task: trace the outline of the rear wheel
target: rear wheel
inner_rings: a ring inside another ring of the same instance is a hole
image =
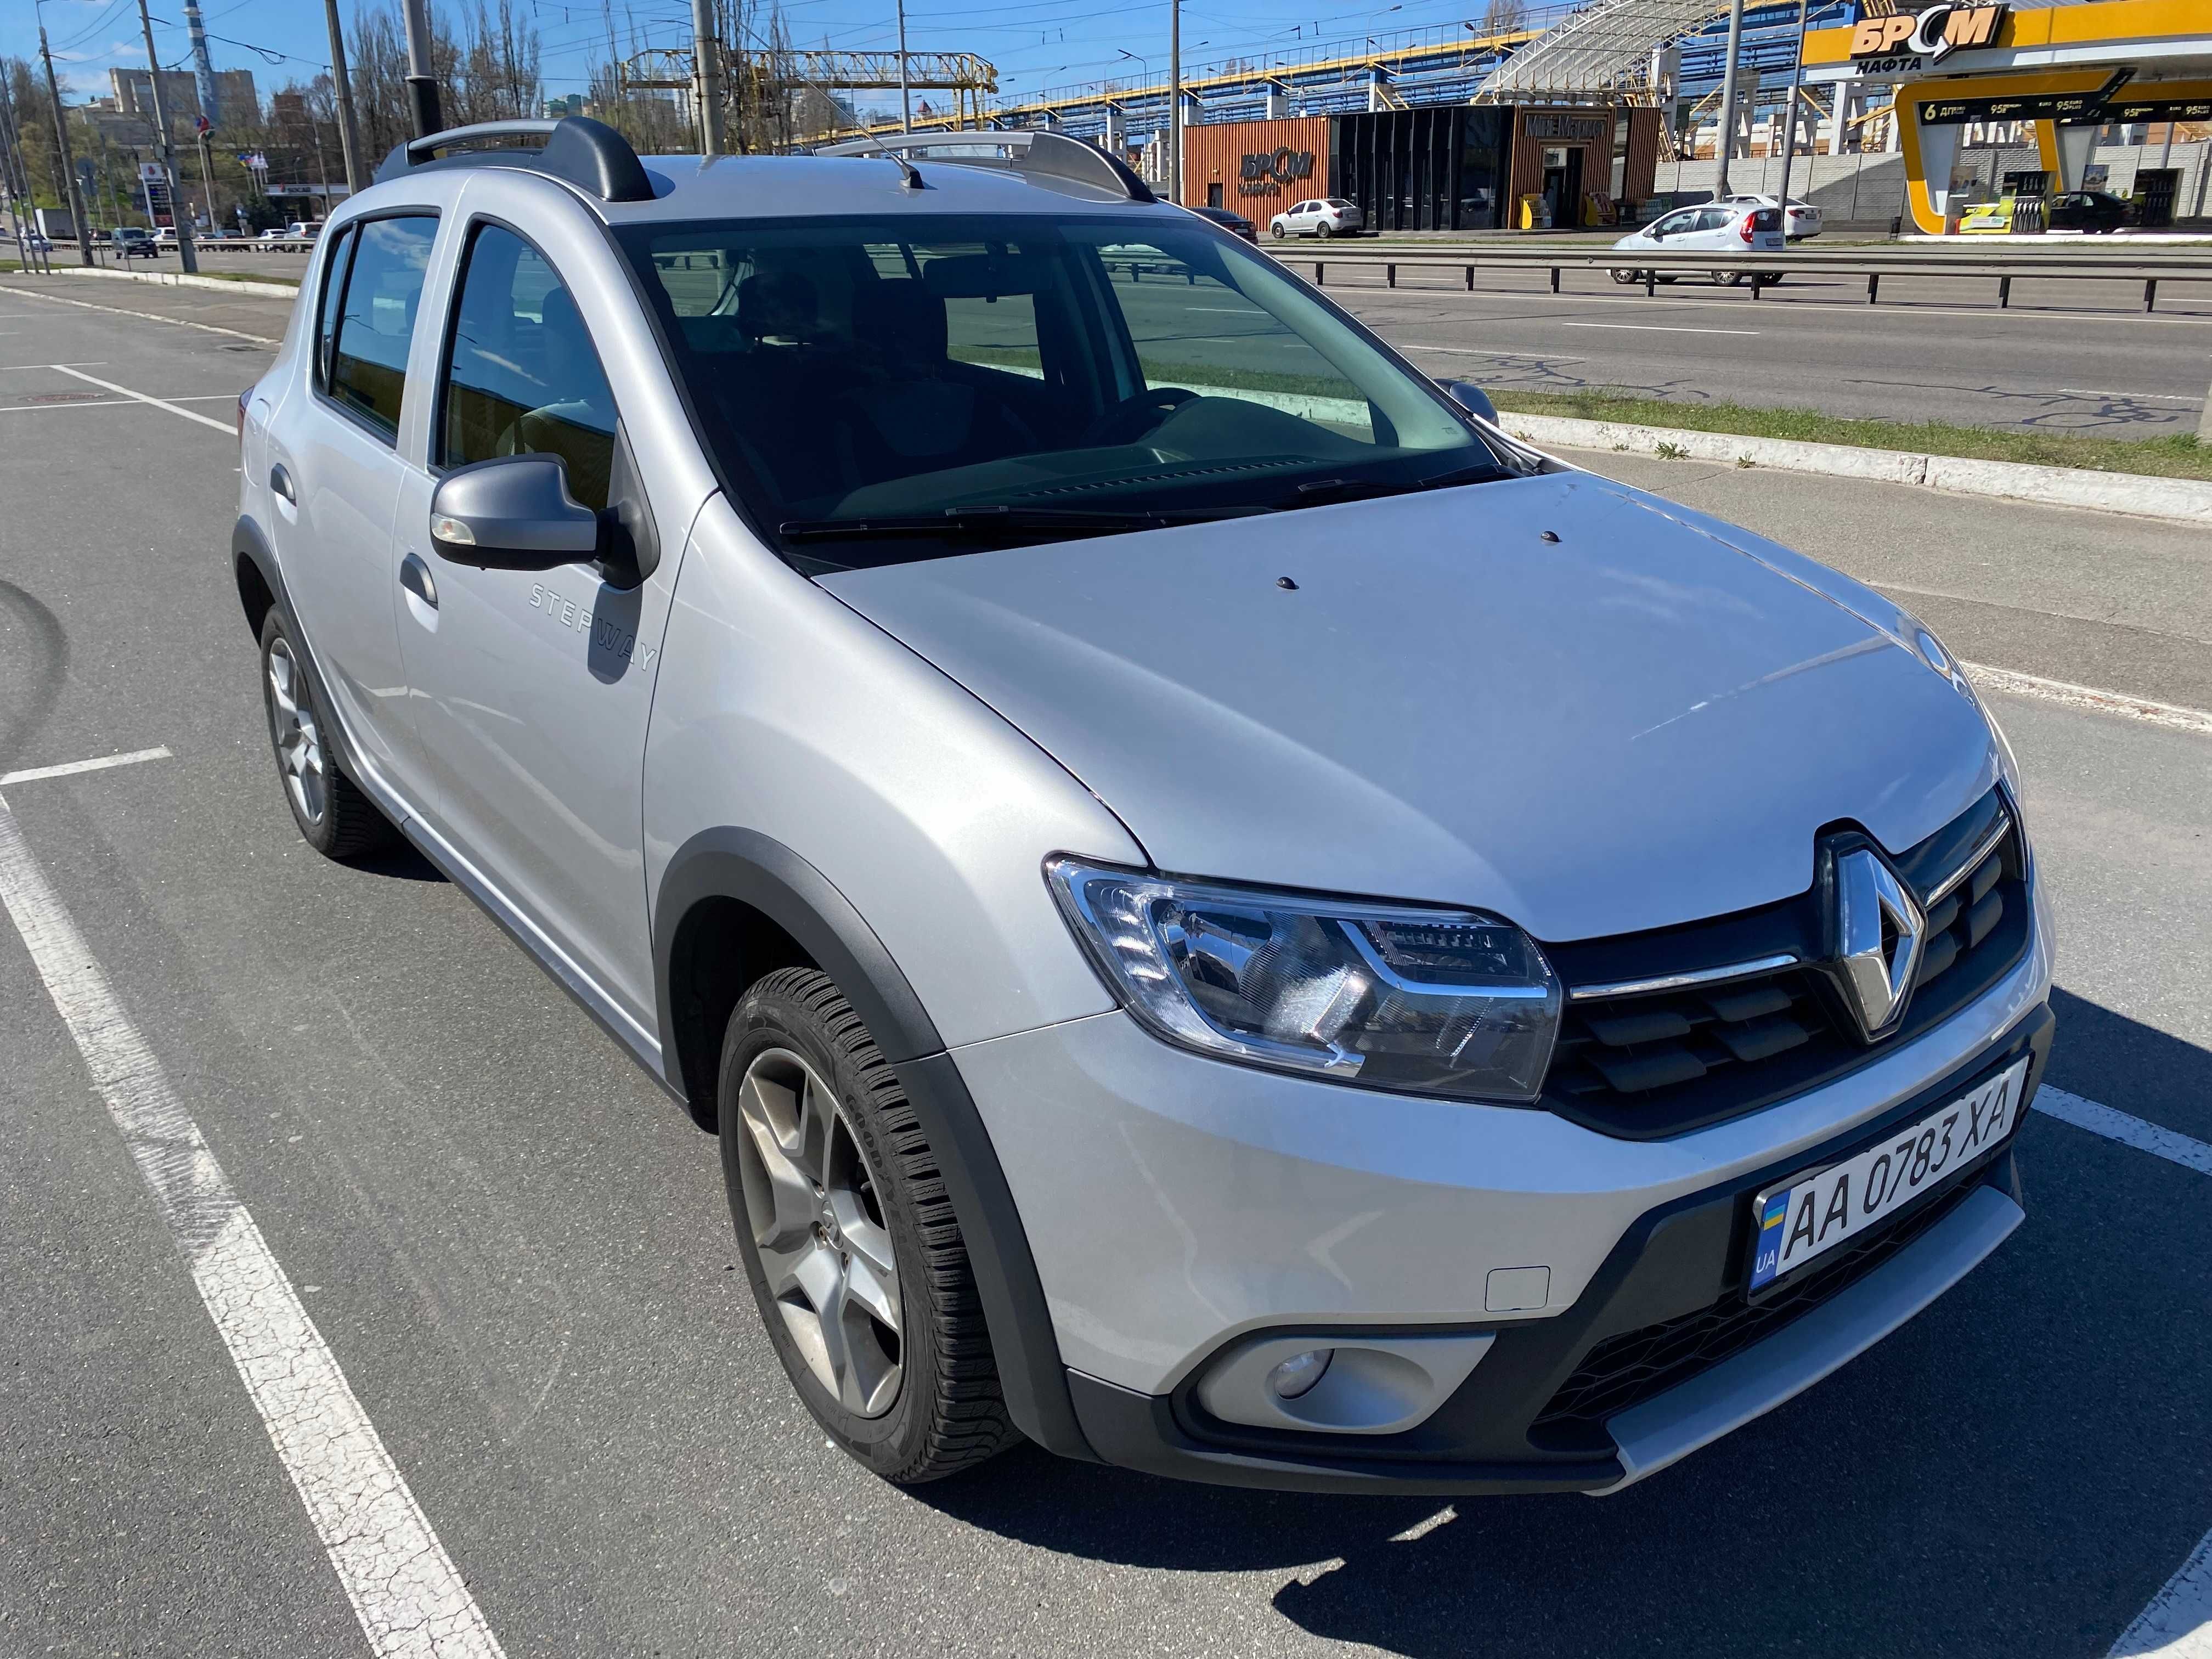
[[[262,629],[263,689],[272,744],[286,799],[301,836],[317,852],[343,861],[386,847],[394,836],[392,825],[343,770],[330,746],[327,724],[310,678],[277,609],[271,605]]]
[[[815,969],[786,969],[765,976],[744,997],[727,1027],[720,1073],[719,1118],[726,1184],[741,1255],[771,1343],[799,1395],[825,1432],[856,1460],[890,1481],[919,1485],[988,1458],[1018,1437],[1008,1418],[963,1242],[934,1155],[893,1071],[834,981]]]
[[[1333,234],[1331,228],[1326,222],[1316,224],[1315,234],[1316,239],[1323,240],[1329,240]]]
[[[1610,272],[1612,278],[1616,283],[1626,285],[1632,284],[1641,280],[1642,273],[1632,270],[1614,269]]]

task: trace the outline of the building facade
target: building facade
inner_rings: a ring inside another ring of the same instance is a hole
[[[254,77],[249,70],[217,70],[216,76],[223,126],[252,128],[260,125],[260,107]],[[189,135],[193,131],[193,118],[200,113],[200,99],[194,76],[191,70],[161,70],[161,101],[173,134]],[[112,92],[117,113],[151,122],[155,116],[150,72],[143,69],[110,68]]]
[[[1533,105],[1443,106],[1187,126],[1182,134],[1185,201],[1233,208],[1261,225],[1294,203],[1318,196],[1346,198],[1362,208],[1369,229],[1395,231],[1540,228],[1613,223],[1653,195],[1662,112],[1643,106],[1587,104],[1557,107]]]

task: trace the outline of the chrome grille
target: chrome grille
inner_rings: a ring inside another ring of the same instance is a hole
[[[1682,1133],[1814,1087],[1951,1016],[2007,972],[2027,945],[2026,852],[2003,796],[1995,789],[1956,820],[1892,861],[1925,913],[1924,942],[1909,1003],[1898,1026],[1871,1046],[1863,1038],[1824,962],[1829,948],[1818,886],[1796,898],[1748,913],[1623,939],[1548,947],[1565,979],[1580,989],[1570,997],[1544,1095],[1552,1109],[1610,1133],[1646,1139]],[[1746,964],[1741,975],[1728,975],[1730,962]]]

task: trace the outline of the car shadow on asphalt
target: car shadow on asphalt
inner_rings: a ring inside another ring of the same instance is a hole
[[[447,882],[447,878],[409,842],[395,835],[381,849],[347,860],[349,866],[361,872],[395,879],[436,884]]]
[[[2021,1140],[2030,1219],[1989,1262],[1926,1312],[1836,1376],[1740,1432],[1617,1496],[1458,1499],[1315,1497],[1183,1485],[1020,1450],[965,1477],[914,1494],[951,1517],[1034,1546],[1115,1564],[1182,1572],[1291,1573],[1271,1596],[1282,1617],[1316,1636],[1419,1659],[1468,1655],[1716,1655],[1803,1646],[1849,1654],[1927,1653],[2067,1659],[2104,1651],[2212,1524],[2212,1449],[2202,1434],[2203,1401],[2212,1398],[2212,1346],[2201,1341],[2201,1311],[2212,1299],[2212,1261],[2201,1246],[2211,1191],[2202,1175],[2033,1113]],[[2164,1091],[2212,1093],[2212,1055],[2076,996],[2059,993],[2059,1085],[2130,1109],[2124,1081],[2139,1073]]]

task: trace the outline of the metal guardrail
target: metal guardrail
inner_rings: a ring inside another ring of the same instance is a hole
[[[1467,291],[1474,290],[1474,271],[1480,268],[1547,270],[1552,293],[1560,292],[1562,271],[1578,269],[1636,272],[1647,295],[1654,295],[1660,275],[1724,272],[1758,279],[1742,283],[1751,300],[1782,276],[1818,274],[1866,276],[1868,304],[1877,303],[1882,278],[1982,279],[1997,283],[1999,307],[2008,307],[2014,281],[2142,281],[2144,311],[2154,311],[2160,283],[2212,281],[2212,256],[2191,252],[2130,255],[2023,255],[1998,249],[1964,249],[1936,254],[1897,250],[1796,250],[1765,253],[1648,250],[1538,248],[1482,248],[1431,253],[1332,246],[1327,253],[1271,246],[1267,251],[1286,265],[1311,264],[1316,285],[1325,285],[1327,266],[1383,267],[1386,286],[1395,288],[1399,269],[1461,270]]]

